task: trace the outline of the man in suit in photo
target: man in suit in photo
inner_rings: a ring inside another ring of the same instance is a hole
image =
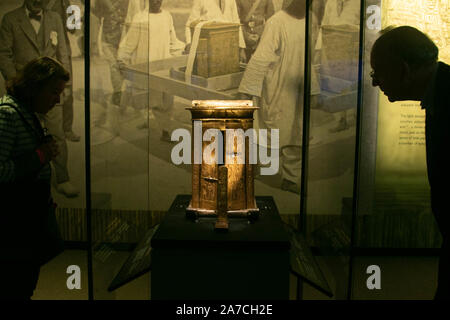
[[[438,278],[438,286],[434,299],[450,299],[450,206],[448,200],[448,194],[450,178],[450,158],[448,150],[448,144],[450,140],[450,66],[438,60],[439,49],[430,38],[420,31],[410,26],[401,26],[390,30],[384,33],[375,41],[371,52],[372,82],[373,86],[378,86],[388,98],[390,102],[407,100],[420,101],[422,107],[426,113],[426,151],[428,178],[431,191],[431,207],[443,239],[439,263]]]
[[[63,101],[62,105],[63,109],[63,129],[67,140],[74,142],[80,141],[80,136],[74,133],[72,128],[73,122],[73,105],[74,101],[73,94],[73,83],[72,81],[65,93],[68,93],[63,96]],[[68,18],[67,9],[70,5],[69,0],[47,0],[48,2],[46,8],[59,14],[60,18],[63,23],[64,31],[64,36],[66,44],[69,59],[70,73],[73,74],[72,67],[72,56],[68,32],[75,33],[76,29],[68,29],[65,22],[66,22]]]
[[[24,5],[8,13],[3,17],[0,28],[0,71],[6,81],[11,80],[29,61],[42,56],[49,56],[59,61],[67,70],[71,70],[68,50],[66,43],[63,24],[58,14],[52,11],[44,10],[45,6],[44,0],[25,0]],[[60,150],[60,155],[51,162],[55,168],[56,186],[57,191],[68,197],[78,196],[79,191],[70,181],[67,165],[68,156],[67,145],[63,128],[62,106],[58,105],[41,119],[44,125],[57,142]],[[68,95],[68,87],[71,83],[66,86],[64,95]]]

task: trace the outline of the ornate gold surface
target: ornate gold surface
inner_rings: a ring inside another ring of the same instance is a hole
[[[208,159],[211,163],[206,163],[202,153],[202,164],[193,164],[192,185],[192,200],[186,211],[188,217],[196,219],[203,216],[214,216],[218,217],[215,230],[224,231],[228,230],[228,218],[235,217],[245,217],[252,221],[256,219],[259,212],[254,196],[253,169],[254,164],[249,164],[248,149],[248,139],[235,139],[230,151],[226,149],[226,129],[240,129],[244,131],[253,127],[253,112],[258,109],[253,104],[251,100],[193,100],[191,108],[187,108],[192,113],[192,121],[202,121],[202,137],[207,129],[217,129],[221,131],[223,136],[223,154],[230,152],[235,155],[241,152],[245,152],[245,163],[238,164],[236,160],[229,164],[224,156],[225,163],[216,163],[215,154],[211,154],[212,159]],[[202,141],[202,151],[212,142]]]

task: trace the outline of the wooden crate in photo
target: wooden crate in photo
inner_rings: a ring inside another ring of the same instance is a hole
[[[218,22],[210,22],[202,26],[193,69],[193,74],[206,78],[235,73],[240,72],[239,51],[239,24]],[[195,26],[200,22],[196,21],[191,24],[191,34],[194,35]]]
[[[339,26],[322,26],[322,37],[323,41],[321,57],[321,66],[320,70],[321,76],[329,76],[353,82],[358,80],[359,27],[351,25],[341,25]]]

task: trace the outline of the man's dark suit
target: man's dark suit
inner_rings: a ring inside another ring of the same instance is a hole
[[[30,61],[41,56],[48,56],[56,59],[63,64],[66,69],[70,70],[68,51],[66,44],[63,25],[61,19],[57,13],[50,11],[44,11],[42,16],[40,29],[37,35],[25,10],[25,5],[6,14],[3,18],[0,29],[0,71],[6,80],[10,79]],[[56,181],[58,184],[69,181],[69,177],[67,167],[67,146],[62,126],[62,107],[57,105],[46,115],[42,117],[49,134],[53,135],[59,146],[60,154],[53,162],[55,169]]]
[[[49,0],[47,4],[47,9],[58,13],[64,26],[64,37],[66,42],[66,46],[68,53],[68,65],[70,69],[66,69],[73,75],[72,63],[71,50],[69,38],[67,32],[73,33],[77,30],[70,30],[66,28],[66,22],[68,18],[68,15],[66,11],[70,4],[69,0]],[[68,133],[72,132],[73,118],[73,83],[68,86],[63,97],[63,130]]]
[[[30,61],[35,58],[42,56],[47,56],[55,58],[62,63],[67,70],[70,70],[69,66],[68,51],[65,42],[64,29],[60,18],[57,13],[50,11],[45,11],[38,36],[36,33],[26,14],[25,5],[6,14],[3,19],[0,31],[0,70],[6,79],[10,79]],[[52,43],[50,36],[52,32],[56,32],[57,40],[57,44]]]
[[[443,298],[450,299],[450,196],[450,154],[449,150],[450,140],[450,66],[440,62],[436,74],[433,96],[433,100],[430,107],[427,106],[426,113],[426,147],[428,175],[431,191],[431,202],[432,210],[443,238],[439,268],[438,289],[436,295],[436,299]]]

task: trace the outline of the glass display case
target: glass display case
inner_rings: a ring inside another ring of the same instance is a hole
[[[82,266],[82,290],[69,290],[66,299],[151,299],[151,238],[164,220],[178,196],[192,194],[192,166],[190,156],[184,154],[182,133],[193,134],[190,109],[193,100],[251,100],[259,109],[255,111],[253,127],[270,134],[258,137],[258,163],[253,167],[255,197],[271,196],[282,221],[292,238],[301,237],[307,255],[333,294],[331,299],[377,298],[364,292],[367,277],[366,268],[370,263],[360,257],[406,252],[413,255],[415,251],[440,248],[441,237],[431,213],[425,154],[425,114],[418,103],[407,101],[391,104],[378,88],[372,87],[370,49],[383,28],[393,25],[411,25],[428,34],[440,48],[440,61],[450,62],[450,3],[445,0],[258,0],[208,0],[71,0],[67,1],[48,1],[49,5],[72,6],[65,12],[67,40],[71,50],[74,108],[73,131],[82,137],[78,142],[67,139],[68,163],[71,181],[81,192],[72,198],[55,187],[53,193],[58,206],[57,216],[67,251],[44,267],[34,298],[58,298],[58,289],[45,287],[44,282],[66,265]],[[288,299],[328,299],[322,283],[306,271],[298,272],[290,267]],[[0,5],[2,14],[19,6],[12,0]]]

